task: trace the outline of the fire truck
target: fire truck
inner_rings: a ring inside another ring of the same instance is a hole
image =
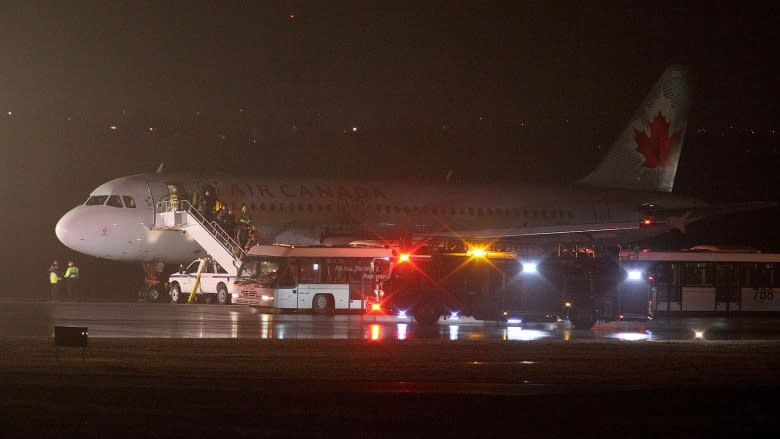
[[[394,258],[390,278],[381,285],[381,306],[386,312],[411,315],[420,324],[432,325],[442,317],[470,316],[482,320],[497,320],[503,318],[506,305],[504,301],[509,295],[513,277],[518,273],[522,266],[513,253],[495,252],[481,252],[453,253],[435,252],[431,254],[401,254]]]
[[[549,255],[543,258],[521,256],[514,252],[474,250],[466,252],[432,252],[428,254],[401,254],[393,259],[393,267],[389,279],[379,287],[381,307],[385,312],[411,316],[420,324],[433,325],[441,318],[472,317],[478,320],[493,320],[511,323],[520,322],[568,322],[577,329],[590,329],[598,321],[625,320],[646,320],[652,318],[652,308],[648,306],[646,298],[628,301],[631,285],[626,283],[628,274],[615,259],[581,256],[577,258]]]

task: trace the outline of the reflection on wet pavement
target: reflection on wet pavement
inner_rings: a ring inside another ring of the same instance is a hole
[[[592,330],[574,330],[567,322],[549,323],[526,323],[486,322],[465,318],[454,320],[441,320],[433,327],[420,326],[410,317],[341,315],[326,316],[306,314],[266,313],[249,307],[188,304],[183,305],[136,303],[68,303],[0,301],[0,336],[52,336],[54,326],[87,326],[91,337],[218,338],[300,339],[361,339],[374,341],[391,340],[507,341],[568,340],[594,339],[599,340],[617,340],[626,342],[664,340],[780,339],[780,316],[737,317],[678,317],[639,322],[614,322],[597,324]]]

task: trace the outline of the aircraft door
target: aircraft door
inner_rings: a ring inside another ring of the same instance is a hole
[[[148,181],[147,184],[150,198],[149,202],[153,205],[157,202],[163,199],[168,197],[170,193],[169,186],[159,181]]]

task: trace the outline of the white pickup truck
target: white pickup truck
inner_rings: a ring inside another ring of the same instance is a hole
[[[236,276],[228,273],[213,259],[208,258],[204,260],[205,265],[201,273],[200,283],[196,292],[198,302],[225,304],[230,304],[233,300],[233,282]],[[168,280],[169,292],[172,303],[182,303],[188,300],[196,280],[197,274],[201,259],[195,259],[186,268],[182,268],[179,272],[171,275]]]

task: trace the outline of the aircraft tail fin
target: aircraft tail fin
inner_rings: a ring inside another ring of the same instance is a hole
[[[686,129],[691,91],[688,66],[670,66],[664,72],[652,88],[626,127],[621,133],[596,169],[579,182],[589,185],[640,190],[670,192],[673,186]]]

